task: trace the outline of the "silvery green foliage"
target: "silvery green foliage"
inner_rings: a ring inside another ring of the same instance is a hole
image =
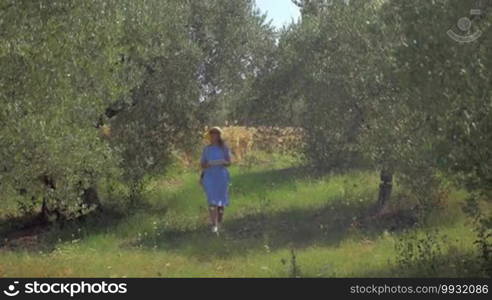
[[[492,193],[492,95],[490,88],[492,81],[491,27],[492,23],[491,8],[484,5],[483,1],[413,1],[410,6],[409,1],[396,0],[387,2],[384,8],[388,24],[398,29],[399,40],[394,52],[394,73],[398,81],[400,96],[395,98],[396,109],[390,111],[395,119],[401,120],[394,125],[408,123],[412,126],[398,127],[403,138],[395,145],[404,151],[390,151],[401,156],[398,165],[405,180],[426,204],[432,200],[440,174],[452,179],[457,186],[467,189],[471,194],[469,202],[476,204],[475,212],[469,213],[474,219],[478,238],[475,243],[481,253],[480,259],[483,270],[490,275],[491,257],[491,219],[490,212],[482,211],[477,203],[480,198],[489,201]],[[464,37],[478,36],[465,42],[461,42],[449,34],[450,30]],[[462,21],[469,18],[471,26],[468,31],[463,31]],[[480,15],[471,15],[471,9],[480,10]],[[480,31],[481,35],[472,35]]]
[[[324,1],[294,1],[304,8],[301,22],[293,25],[281,32],[276,53],[273,57],[273,66],[257,85],[261,90],[254,107],[262,106],[272,120],[281,120],[291,125],[298,124],[307,129],[307,155],[318,166],[326,169],[356,165],[360,160],[372,162],[375,166],[396,172],[400,181],[417,191],[421,189],[423,198],[432,198],[431,192],[439,183],[439,172],[457,178],[456,182],[471,189],[491,190],[491,127],[490,52],[485,50],[490,46],[490,8],[484,7],[481,17],[474,19],[472,30],[482,30],[481,38],[467,44],[461,44],[449,37],[447,33],[460,19],[469,15],[473,3],[446,0],[409,2],[401,0],[373,1],[334,1],[328,7]]]
[[[174,149],[185,150],[195,149],[196,142],[201,139],[203,122],[220,122],[233,115],[235,105],[241,98],[242,91],[247,88],[250,80],[261,61],[260,57],[266,46],[258,46],[263,38],[268,39],[271,30],[263,25],[263,19],[253,9],[252,1],[239,1],[211,0],[209,1],[161,1],[127,2],[129,11],[138,12],[124,25],[125,41],[129,50],[125,58],[131,66],[141,74],[139,85],[133,89],[125,103],[121,104],[124,108],[110,121],[115,147],[121,150],[126,178],[134,181],[143,179],[147,175],[161,173],[170,162],[170,154]]]
[[[170,160],[170,153],[175,149],[191,149],[201,137],[200,130],[204,122],[214,117],[217,99],[231,99],[245,85],[244,74],[253,74],[256,56],[253,38],[264,30],[262,20],[252,9],[252,1],[234,0],[183,1],[177,0],[115,1],[3,1],[0,5],[1,38],[0,53],[0,102],[2,109],[0,113],[0,180],[2,197],[20,197],[23,203],[44,204],[69,218],[83,212],[81,197],[87,188],[96,186],[101,178],[122,178],[133,190],[140,186],[144,178],[164,171]],[[102,135],[100,126],[105,127]]]
[[[119,17],[107,2],[95,1],[3,1],[0,8],[1,31],[0,58],[0,103],[1,108],[0,123],[0,159],[1,193],[3,198],[8,190],[23,190],[26,198],[43,198],[68,214],[73,210],[78,210],[82,191],[94,184],[94,180],[108,172],[117,162],[110,147],[99,138],[94,123],[110,100],[124,93],[125,87],[118,77],[119,66],[118,61],[120,31],[118,27]],[[41,179],[45,175],[56,183],[56,189],[47,186]]]
[[[423,208],[433,208],[443,179],[453,179],[455,184],[490,199],[492,184],[492,94],[490,90],[492,76],[491,31],[491,7],[474,6],[485,1],[422,0],[414,1],[397,0],[375,1],[332,1],[328,8],[322,0],[305,1],[295,0],[303,9],[302,21],[284,31],[280,37],[276,61],[278,65],[270,73],[262,87],[266,99],[273,99],[271,113],[288,114],[287,122],[296,121],[307,130],[307,157],[318,167],[328,170],[338,167],[342,169],[359,164],[360,160],[372,162],[376,167],[395,174],[399,184],[408,188]],[[483,240],[484,232],[490,232],[490,222],[481,222],[480,231],[483,237],[478,242],[484,257],[490,257],[490,235]],[[450,29],[464,36],[480,37],[467,40],[452,38]],[[481,218],[490,221],[490,214]],[[472,35],[479,30],[482,35]],[[475,14],[478,7],[481,14]]]
[[[142,180],[145,176],[163,172],[168,163],[171,150],[183,144],[196,142],[196,138],[190,132],[196,132],[198,123],[194,118],[199,108],[199,92],[196,77],[196,71],[200,56],[199,49],[190,41],[188,31],[189,7],[176,1],[126,1],[124,5],[125,17],[123,24],[123,38],[126,49],[123,57],[128,74],[138,74],[135,86],[125,98],[120,99],[111,107],[118,111],[108,122],[111,128],[110,144],[121,154],[122,161],[121,166],[127,181],[132,182]]]
[[[393,13],[394,17],[388,20],[393,24],[397,24],[400,29],[400,43],[395,52],[396,71],[402,91],[404,102],[410,113],[405,115],[418,118],[414,123],[419,124],[419,130],[414,131],[413,136],[428,140],[421,144],[428,156],[432,157],[432,166],[443,171],[457,179],[457,183],[463,185],[471,190],[491,191],[492,183],[492,140],[491,136],[492,116],[492,94],[490,90],[492,78],[491,68],[492,64],[492,55],[489,50],[491,45],[491,7],[478,7],[479,2],[442,1],[418,1],[411,5],[404,1],[390,1],[385,8],[388,14]],[[445,33],[450,30],[460,31],[456,28],[456,22],[465,17],[473,18],[473,26],[469,31],[483,31],[482,35],[479,39],[465,43],[459,43]],[[480,8],[482,12],[481,17],[472,17],[469,10],[473,8]]]
[[[249,104],[253,83],[268,63],[275,48],[275,33],[273,28],[266,20],[266,16],[261,14],[256,8],[253,0],[213,0],[209,1],[191,1],[190,35],[203,54],[198,67],[198,78],[200,85],[200,101],[202,101],[202,110],[205,114],[204,118],[215,124],[222,124],[228,121],[240,120],[244,122],[247,118],[243,106]],[[262,111],[259,107],[257,112]]]
[[[376,68],[377,64],[384,62],[384,58],[376,52],[381,45],[381,30],[378,26],[377,11],[380,6],[378,2],[352,1],[349,6],[345,1],[333,1],[327,8],[319,1],[296,1],[303,7],[302,21],[283,30],[280,36],[276,54],[273,59],[272,67],[265,73],[257,84],[261,92],[253,99],[256,103],[251,110],[254,116],[254,107],[262,106],[263,113],[259,116],[260,123],[268,123],[269,116],[276,123],[301,126],[305,129],[306,139],[306,154],[313,164],[322,169],[344,168],[359,165],[364,158],[361,148],[361,138],[368,119],[368,111],[384,85],[379,79],[381,71]]]

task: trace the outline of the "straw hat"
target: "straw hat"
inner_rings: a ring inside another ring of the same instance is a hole
[[[221,128],[216,126],[211,128],[210,128],[207,133],[209,135],[213,132],[218,132],[220,136],[221,135],[222,135],[223,132]]]

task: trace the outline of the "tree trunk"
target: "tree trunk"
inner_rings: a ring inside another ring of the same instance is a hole
[[[86,189],[84,189],[82,197],[83,203],[88,207],[95,206],[96,208],[100,208],[101,204],[97,189],[95,186],[93,186]]]
[[[389,202],[392,190],[393,178],[393,174],[387,170],[386,169],[382,169],[380,173],[380,176],[381,182],[379,186],[378,205],[378,209],[382,209],[383,208],[385,204]]]

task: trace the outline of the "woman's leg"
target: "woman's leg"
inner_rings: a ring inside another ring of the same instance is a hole
[[[223,206],[219,206],[217,207],[217,211],[218,217],[217,215],[217,220],[219,224],[222,223],[223,218],[224,214],[224,208]]]
[[[213,226],[217,226],[218,222],[218,211],[217,206],[211,205],[209,207],[210,218],[212,225]]]

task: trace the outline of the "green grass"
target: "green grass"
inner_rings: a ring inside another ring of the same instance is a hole
[[[397,260],[396,242],[412,232],[422,237],[427,230],[438,230],[442,246],[437,259],[443,263],[435,275],[449,277],[478,275],[476,269],[467,265],[468,259],[476,254],[472,242],[476,237],[460,207],[465,195],[461,193],[452,193],[444,209],[435,213],[427,228],[403,230],[404,225],[395,227],[395,219],[369,219],[369,210],[377,195],[378,178],[376,173],[368,171],[351,171],[345,174],[314,175],[296,165],[296,159],[276,156],[260,162],[254,161],[245,165],[232,167],[231,206],[226,209],[225,232],[218,238],[209,231],[205,197],[197,181],[198,175],[192,172],[180,172],[153,181],[146,187],[144,204],[127,215],[108,214],[89,217],[84,223],[69,224],[62,229],[54,227],[40,235],[35,247],[4,248],[0,250],[0,276],[29,277],[87,276],[116,277],[282,277],[294,275],[314,277],[379,276],[426,276],[419,269],[403,268]],[[292,250],[296,256],[296,266],[301,273],[292,274]],[[394,194],[395,204],[400,197],[398,187]]]

